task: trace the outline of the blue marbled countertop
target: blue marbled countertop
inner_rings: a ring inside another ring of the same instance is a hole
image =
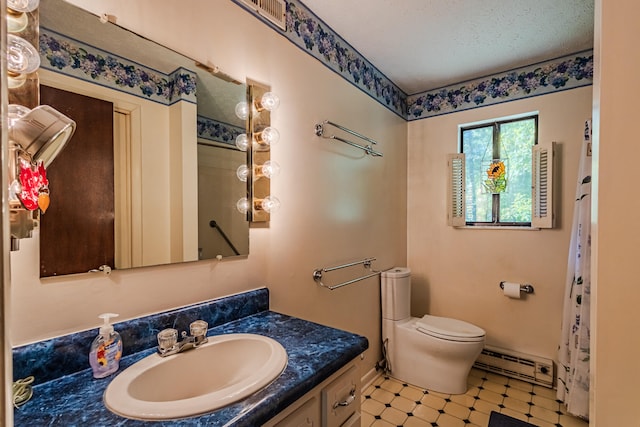
[[[33,398],[14,412],[14,425],[19,426],[140,426],[144,425],[165,426],[258,426],[272,418],[368,348],[368,342],[365,337],[271,311],[264,311],[211,328],[208,336],[235,333],[253,333],[268,336],[280,342],[288,352],[288,365],[281,375],[267,387],[244,400],[205,415],[179,420],[146,422],[123,418],[112,413],[103,405],[103,393],[113,376],[103,379],[94,379],[90,368],[34,386]],[[156,350],[148,349],[122,358],[120,366],[121,371]]]

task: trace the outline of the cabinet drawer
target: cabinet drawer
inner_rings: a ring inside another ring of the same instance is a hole
[[[328,385],[322,389],[322,423],[323,427],[338,427],[342,425],[355,414],[359,412],[360,404],[360,380],[358,370],[356,366],[351,366],[348,370]]]
[[[319,427],[320,425],[319,403],[317,397],[313,397],[306,402],[281,421],[274,426],[276,427]]]

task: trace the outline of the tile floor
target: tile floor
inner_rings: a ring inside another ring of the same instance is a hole
[[[589,423],[567,414],[563,404],[555,399],[555,390],[473,368],[468,379],[469,389],[465,395],[450,395],[424,390],[389,377],[379,376],[362,391],[362,427],[392,427],[396,426],[419,427],[486,427],[492,410],[523,420],[540,427],[587,427]]]

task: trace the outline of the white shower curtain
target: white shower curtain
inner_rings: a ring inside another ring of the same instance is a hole
[[[557,397],[567,405],[568,413],[587,419],[589,412],[590,330],[590,304],[591,206],[591,120],[585,121],[585,132],[581,155],[569,255],[562,323],[562,332],[559,350]]]

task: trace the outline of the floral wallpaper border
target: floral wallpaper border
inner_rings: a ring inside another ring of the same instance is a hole
[[[166,105],[170,105],[178,101],[184,101],[196,103],[196,73],[183,68],[179,68],[168,75],[158,71],[73,39],[51,30],[40,27],[39,48],[41,60],[41,67],[46,69],[110,88]]]
[[[593,52],[589,50],[560,58],[473,80],[409,96],[407,100],[407,121],[415,120],[520,99],[584,86],[591,85],[593,80]]]
[[[287,0],[287,13],[286,18],[287,30],[284,34],[289,40],[354,85],[375,99],[381,104],[402,117],[406,119],[406,94],[327,25],[316,16],[304,5],[300,2],[295,0]]]
[[[237,136],[245,132],[244,128],[217,121],[213,119],[198,115],[197,120],[197,132],[198,138],[230,145],[235,147],[235,140]]]
[[[593,81],[593,51],[590,50],[569,55],[556,59],[481,78],[411,95],[405,93],[301,2],[297,0],[287,0],[286,32],[281,30],[259,15],[256,11],[246,7],[238,0],[233,1],[280,33],[306,52],[386,107],[400,116],[409,121],[475,108],[591,85]]]

